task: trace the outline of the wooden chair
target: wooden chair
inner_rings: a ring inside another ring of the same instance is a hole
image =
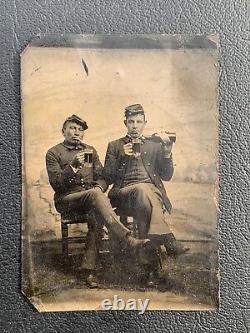
[[[75,243],[81,243],[85,244],[86,240],[86,236],[85,234],[80,236],[69,236],[69,226],[75,224],[86,224],[89,222],[93,222],[94,218],[92,214],[84,214],[66,213],[62,213],[61,216],[61,225],[62,245],[62,251],[63,255],[67,258],[69,255],[69,244]]]
[[[78,236],[69,236],[69,226],[75,224],[84,224],[93,223],[94,220],[95,222],[95,218],[93,214],[89,213],[81,214],[83,213],[76,213],[72,212],[74,213],[65,213],[61,214],[61,224],[62,246],[62,252],[65,259],[68,259],[69,255],[70,255],[69,250],[69,244],[74,244],[81,243],[85,246],[86,238],[86,234]],[[109,253],[109,248],[108,244],[109,240],[107,229],[104,227],[101,231],[101,243],[102,243],[100,248],[98,248],[98,253],[101,254]]]

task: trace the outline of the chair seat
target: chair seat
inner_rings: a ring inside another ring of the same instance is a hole
[[[82,223],[86,223],[91,220],[93,220],[93,216],[91,213],[87,213],[71,212],[70,213],[66,212],[61,214],[61,223],[64,224],[73,224]]]

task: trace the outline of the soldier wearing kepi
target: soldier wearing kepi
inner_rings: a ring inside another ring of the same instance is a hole
[[[134,104],[125,108],[125,118],[124,123],[127,128],[127,135],[124,137],[109,143],[108,146],[105,160],[104,173],[106,181],[113,186],[109,193],[109,197],[113,206],[130,216],[136,218],[140,238],[149,238],[155,246],[164,245],[168,254],[173,256],[185,253],[188,249],[183,247],[175,238],[166,222],[164,211],[171,212],[171,204],[163,184],[162,180],[167,181],[171,179],[174,170],[173,166],[172,149],[173,144],[168,136],[159,134],[158,136],[148,138],[143,136],[143,131],[146,124],[145,116],[143,108],[140,104]],[[148,262],[147,269],[149,272],[148,283],[152,284],[154,280],[154,276],[156,272],[156,267]]]
[[[87,284],[91,287],[97,287],[98,285],[94,273],[97,253],[95,240],[96,240],[95,234],[98,227],[105,225],[108,229],[111,235],[113,235],[126,246],[135,249],[143,248],[149,240],[137,240],[131,236],[131,232],[120,223],[118,218],[111,207],[110,202],[104,193],[107,188],[107,184],[103,177],[103,168],[95,148],[83,142],[84,132],[88,127],[86,122],[76,115],[72,115],[63,122],[62,133],[64,137],[64,141],[49,149],[46,155],[46,165],[50,183],[55,192],[54,198],[56,210],[61,213],[70,212],[86,213],[90,211],[95,213],[96,220],[95,224],[88,226],[88,233],[85,256],[82,264],[82,268],[87,270]]]

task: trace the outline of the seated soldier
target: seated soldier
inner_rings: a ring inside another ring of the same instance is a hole
[[[113,186],[109,193],[109,197],[113,206],[117,207],[128,215],[136,218],[140,239],[148,238],[152,240],[151,244],[155,244],[155,248],[164,245],[168,254],[173,256],[185,253],[188,249],[183,247],[175,238],[166,222],[165,211],[171,212],[171,204],[163,184],[161,180],[169,181],[173,174],[172,143],[167,135],[163,137],[158,136],[157,141],[155,137],[143,137],[143,131],[146,123],[143,107],[139,104],[126,106],[124,123],[127,129],[127,135],[115,141],[109,143],[105,160],[104,173],[106,181]],[[154,277],[157,273],[157,268],[150,260],[145,266],[149,273],[148,280],[149,285],[154,284]],[[137,151],[136,144],[139,149]],[[157,261],[153,259],[153,263]]]
[[[108,187],[103,177],[103,168],[95,148],[83,142],[84,131],[88,128],[87,123],[76,115],[72,115],[63,122],[62,133],[64,137],[64,141],[49,149],[46,155],[46,163],[49,181],[55,192],[54,198],[56,210],[61,213],[70,212],[86,213],[90,211],[94,213],[97,226],[101,227],[105,224],[112,237],[112,233],[120,242],[129,247],[135,249],[143,248],[149,240],[137,240],[131,236],[131,232],[120,223],[110,204],[109,200],[104,193]],[[87,238],[86,251],[82,267],[87,270],[87,283],[89,287],[99,287],[94,274],[97,253],[95,241],[95,235],[96,229],[95,225],[90,225]],[[84,161],[86,149],[90,154],[88,162]]]

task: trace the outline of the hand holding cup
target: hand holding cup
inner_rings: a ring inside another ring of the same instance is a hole
[[[123,146],[124,154],[128,156],[132,156],[133,154],[133,144],[130,142],[128,143]]]
[[[71,162],[71,165],[76,168],[78,168],[83,167],[84,163],[85,154],[84,151],[81,151],[76,154]]]

